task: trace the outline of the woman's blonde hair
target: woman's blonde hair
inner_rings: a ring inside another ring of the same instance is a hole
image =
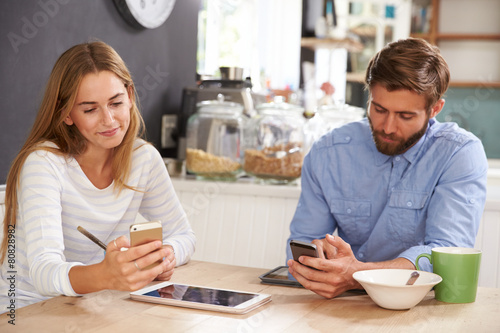
[[[125,188],[133,189],[126,184],[130,172],[133,147],[135,139],[144,135],[144,123],[136,103],[136,91],[130,74],[124,62],[112,47],[101,41],[95,41],[74,46],[61,55],[55,64],[48,81],[43,99],[31,131],[24,145],[13,162],[7,178],[5,201],[5,214],[3,222],[4,234],[0,250],[1,254],[0,263],[4,261],[7,250],[9,230],[15,227],[18,210],[17,193],[21,169],[28,155],[37,149],[43,149],[62,156],[77,156],[86,150],[87,142],[75,126],[69,126],[64,122],[74,105],[79,86],[84,76],[90,73],[97,73],[103,71],[109,71],[115,74],[123,83],[129,94],[132,104],[130,111],[130,124],[121,144],[115,148],[113,154],[112,172],[114,183],[114,188],[118,193]],[[50,141],[56,144],[58,148],[53,148],[39,145],[45,141]]]

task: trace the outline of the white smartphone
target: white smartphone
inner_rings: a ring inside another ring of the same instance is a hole
[[[157,221],[150,221],[152,222],[137,223],[130,226],[130,241],[131,247],[141,245],[153,241],[158,240],[162,241],[162,227],[161,222]],[[151,268],[161,263],[162,259],[156,262],[142,269],[142,270],[146,270]]]

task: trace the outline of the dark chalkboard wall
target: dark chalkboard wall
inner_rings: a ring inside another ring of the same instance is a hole
[[[112,0],[1,0],[0,8],[0,184],[5,183],[10,164],[22,145],[32,125],[49,75],[53,65],[61,53],[73,45],[95,39],[102,40],[115,48],[125,61],[134,78],[140,100],[140,107],[147,127],[147,139],[159,148],[161,132],[160,126],[162,114],[179,114],[183,87],[195,85],[196,75],[197,19],[200,0],[177,0],[170,16],[163,25],[155,29],[139,29],[131,26],[122,18]],[[169,151],[163,152],[168,155]]]

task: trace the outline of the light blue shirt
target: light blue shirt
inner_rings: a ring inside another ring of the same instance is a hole
[[[472,134],[460,128],[455,123],[440,123],[434,119],[430,120],[426,134],[412,147],[402,155],[390,156],[380,153],[375,146],[367,118],[336,129],[316,141],[304,162],[301,181],[302,190],[296,211],[290,226],[291,235],[287,243],[287,260],[292,257],[288,244],[291,239],[310,241],[323,238],[337,229],[339,236],[349,243],[357,259],[364,262],[377,262],[403,257],[414,263],[417,256],[422,253],[430,253],[433,247],[448,246],[474,247],[476,237],[486,198],[487,159],[481,141]],[[423,258],[418,262],[422,269],[432,272],[432,267],[427,259]]]

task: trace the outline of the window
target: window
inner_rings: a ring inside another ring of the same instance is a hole
[[[234,66],[243,68],[245,77],[250,76],[255,90],[265,88],[266,81],[270,82],[271,87],[275,89],[283,89],[287,87],[294,89],[298,88],[300,73],[300,47],[302,0],[203,0],[199,13],[198,32],[197,70],[198,74],[220,77],[219,66]]]

